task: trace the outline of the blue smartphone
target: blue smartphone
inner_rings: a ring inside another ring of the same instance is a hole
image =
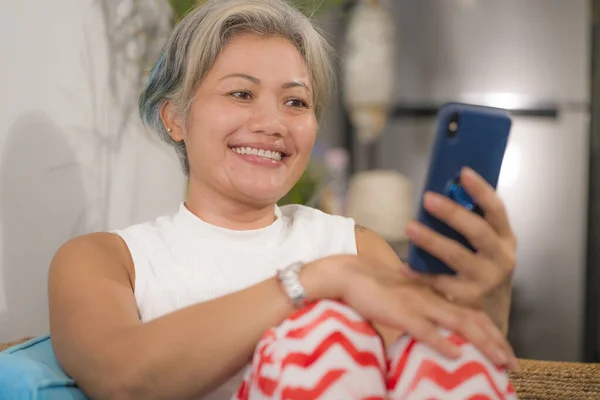
[[[492,187],[496,188],[509,135],[512,122],[507,111],[495,108],[455,103],[444,105],[438,113],[437,131],[423,194],[428,191],[434,192],[447,196],[471,211],[483,216],[483,212],[462,187],[460,181],[460,174],[463,167],[470,167],[483,177]],[[453,270],[440,260],[422,249],[410,243],[407,261],[410,268],[421,273],[438,274],[456,274]],[[428,213],[423,206],[422,196],[417,219],[421,223],[435,231],[460,243],[469,249],[474,250],[465,237]]]

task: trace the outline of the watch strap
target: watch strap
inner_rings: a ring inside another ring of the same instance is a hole
[[[300,271],[304,268],[306,264],[302,262],[296,262],[282,269],[278,270],[276,277],[282,288],[289,298],[294,307],[301,308],[308,304],[308,296],[299,278]]]

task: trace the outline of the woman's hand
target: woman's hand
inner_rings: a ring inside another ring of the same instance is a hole
[[[457,276],[445,275],[430,275],[420,274],[405,268],[406,274],[428,285],[454,302],[485,311],[500,328],[504,335],[507,331],[512,277],[515,266],[516,239],[509,223],[503,202],[497,195],[494,189],[481,177],[472,170],[465,168],[461,175],[461,183],[468,193],[484,212],[484,218],[468,210],[446,197],[432,193],[425,194],[424,207],[432,215],[465,236],[475,249],[475,253],[455,241],[441,235],[416,222],[410,223],[407,229],[408,234],[413,243],[441,260],[457,272]]]
[[[441,333],[439,328],[444,328],[463,337],[479,349],[494,363],[511,369],[519,367],[511,347],[499,330],[484,312],[452,303],[423,284],[407,280],[401,272],[386,265],[376,265],[365,257],[348,255],[329,257],[320,261],[325,263],[323,271],[328,271],[325,276],[330,282],[330,293],[333,298],[338,298],[355,309],[361,315],[375,324],[398,329],[409,334],[447,357],[454,358],[460,355],[459,348]]]

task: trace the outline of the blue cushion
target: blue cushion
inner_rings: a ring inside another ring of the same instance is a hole
[[[86,396],[78,389],[74,381],[65,374],[58,364],[53,351],[49,335],[45,335],[31,340],[19,345],[10,348],[0,353],[0,399],[21,400],[87,400]]]

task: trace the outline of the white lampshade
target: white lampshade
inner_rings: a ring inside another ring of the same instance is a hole
[[[364,226],[372,230],[390,242],[404,241],[408,239],[405,233],[406,226],[413,217],[413,186],[410,180],[399,172],[391,170],[372,170],[358,173],[351,178],[347,195],[347,216],[354,218],[357,224]]]

